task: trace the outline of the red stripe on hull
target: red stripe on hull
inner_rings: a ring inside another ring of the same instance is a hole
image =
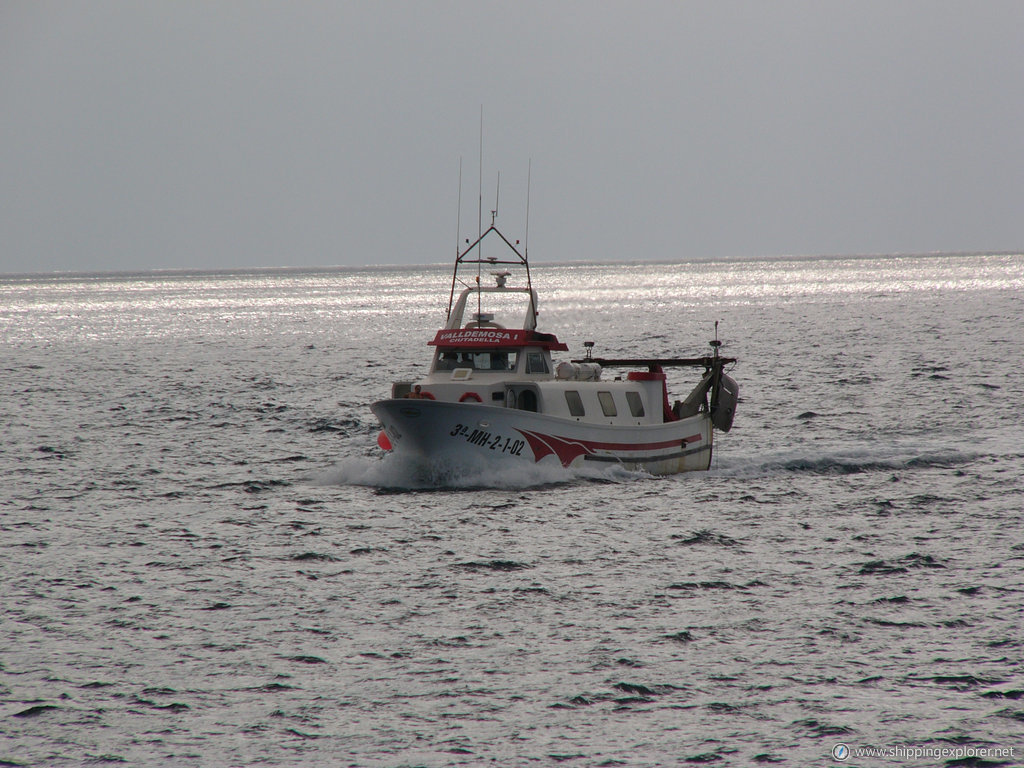
[[[616,451],[651,451],[678,447],[682,445],[698,442],[702,439],[700,433],[680,439],[642,443],[619,443],[568,438],[517,429],[527,440],[534,454],[536,463],[548,455],[555,455],[566,468],[577,458],[582,455],[594,455],[597,450]]]

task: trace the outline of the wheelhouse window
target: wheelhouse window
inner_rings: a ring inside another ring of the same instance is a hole
[[[450,350],[439,350],[436,361],[435,370],[442,371],[463,368],[469,368],[479,371],[507,371],[515,369],[517,360],[517,350]]]
[[[585,409],[579,392],[574,390],[569,390],[565,392],[565,398],[571,415],[575,417],[581,417],[585,416]]]
[[[527,352],[527,358],[526,373],[549,373],[549,369],[542,352]]]
[[[604,415],[608,417],[613,417],[617,415],[617,411],[613,397],[611,392],[607,391],[599,391],[597,394]]]
[[[631,413],[633,417],[642,417],[645,415],[645,411],[642,399],[639,392],[631,391],[626,391],[626,399]]]

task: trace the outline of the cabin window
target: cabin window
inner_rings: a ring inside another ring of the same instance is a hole
[[[528,352],[527,359],[526,373],[550,373],[543,354],[540,352]]]
[[[448,351],[439,353],[435,367],[435,370],[454,370],[457,366],[457,356],[455,352]]]
[[[581,417],[585,416],[585,409],[579,392],[574,390],[569,390],[565,392],[565,398],[571,415],[575,417]]]
[[[645,413],[643,402],[639,392],[631,391],[626,391],[626,399],[631,413],[633,417],[643,417]]]
[[[476,356],[476,367],[480,370],[503,371],[514,370],[516,362],[516,353],[499,350],[489,350],[491,351],[478,352]]]
[[[617,415],[617,411],[611,392],[605,391],[599,391],[597,394],[604,416],[613,417]]]
[[[517,351],[493,350],[446,350],[439,352],[435,369],[439,371],[461,368],[469,368],[479,371],[508,371],[516,368]]]

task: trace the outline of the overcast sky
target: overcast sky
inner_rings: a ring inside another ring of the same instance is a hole
[[[456,250],[460,157],[463,177],[461,237],[476,235],[478,215],[480,116],[482,106],[485,225],[501,172],[499,225],[513,238],[526,235],[527,168],[531,162],[529,252],[534,261],[709,258],[1024,249],[1024,2],[901,0],[726,2],[474,1],[286,2],[52,2],[0,0],[0,272],[448,263]]]

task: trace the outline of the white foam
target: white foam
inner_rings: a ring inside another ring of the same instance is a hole
[[[597,467],[566,468],[554,463],[542,462],[535,464],[516,462],[498,467],[483,464],[461,463],[457,466],[440,462],[422,462],[390,453],[380,458],[354,457],[343,459],[333,467],[315,476],[312,481],[326,485],[353,485],[398,490],[453,488],[463,489],[480,488],[514,489],[590,481],[619,483],[650,479],[648,473],[629,471],[617,465]]]

